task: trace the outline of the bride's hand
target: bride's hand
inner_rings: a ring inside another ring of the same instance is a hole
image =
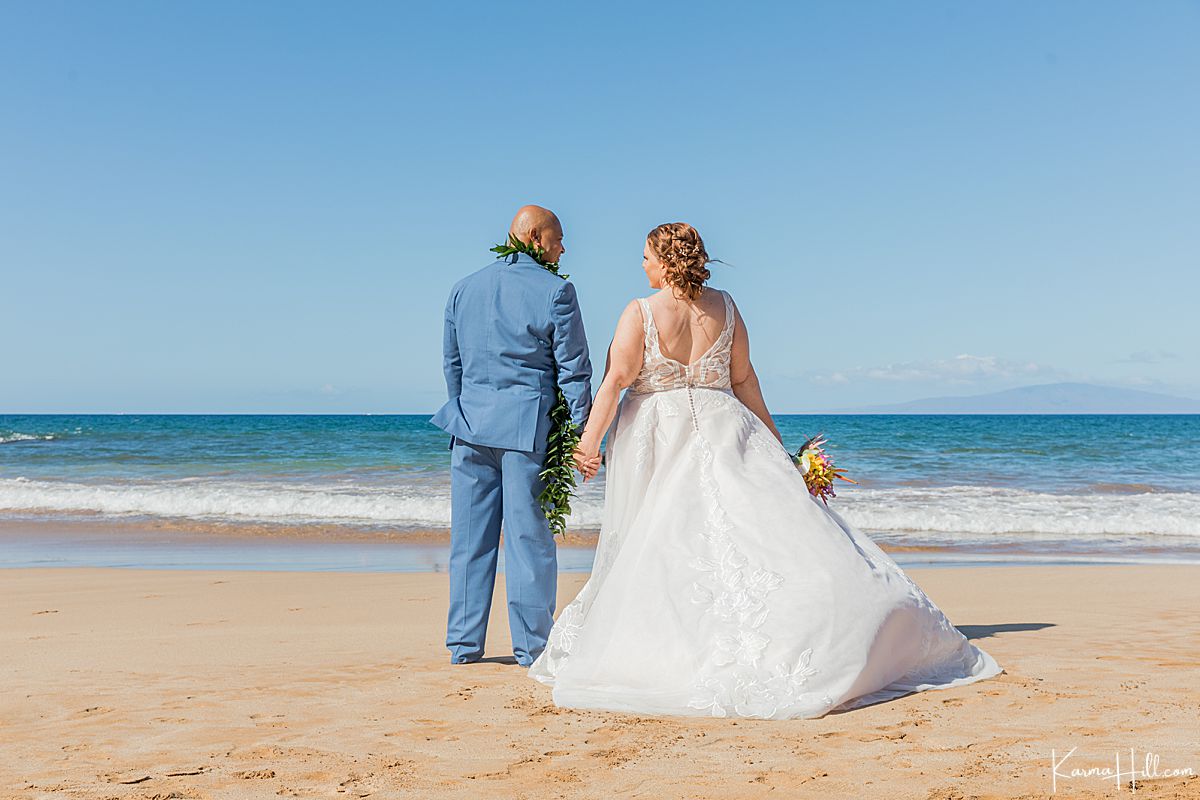
[[[594,477],[598,472],[601,462],[601,458],[598,450],[594,451],[589,451],[579,446],[577,446],[573,453],[573,458],[576,468],[584,477],[585,482]]]

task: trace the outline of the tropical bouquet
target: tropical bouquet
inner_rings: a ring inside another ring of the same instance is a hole
[[[839,480],[854,484],[859,483],[845,475],[846,470],[835,467],[832,459],[823,447],[828,442],[822,433],[809,438],[792,457],[793,461],[802,474],[809,492],[827,505],[829,498],[836,497],[835,481]]]
[[[577,485],[573,454],[580,439],[580,431],[572,420],[569,406],[561,389],[556,386],[556,400],[549,413],[551,428],[548,437],[548,449],[540,477],[545,483],[545,488],[539,497],[539,502],[553,535],[565,535],[567,517],[571,512],[571,501]],[[518,253],[525,253],[546,270],[565,280],[570,276],[560,272],[559,263],[546,261],[544,248],[525,242],[510,233],[508,240],[491,248],[491,252],[497,253],[499,258],[506,258]]]

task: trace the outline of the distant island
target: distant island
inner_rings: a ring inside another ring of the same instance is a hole
[[[838,409],[843,413],[946,414],[962,413],[967,414],[1071,414],[1104,413],[1187,414],[1200,413],[1200,400],[1137,390],[1081,383],[1064,382],[1020,387],[991,393],[965,396],[947,396],[926,398],[900,403]]]

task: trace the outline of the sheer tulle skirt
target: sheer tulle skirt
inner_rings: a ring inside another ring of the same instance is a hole
[[[546,649],[529,670],[530,676],[551,686],[556,705],[652,714],[738,716],[776,719],[819,716],[919,691],[960,685],[999,674],[997,662],[968,641],[887,554],[809,495],[788,454],[762,423],[729,390],[685,388],[644,394],[627,393],[609,435],[605,510],[593,573],[580,594],[559,614]]]

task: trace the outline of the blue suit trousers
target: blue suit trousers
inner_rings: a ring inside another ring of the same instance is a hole
[[[466,443],[456,438],[452,447],[452,509],[450,566],[450,600],[446,642],[453,663],[468,663],[482,658],[495,580],[502,522],[504,533],[505,567],[509,621],[514,655],[519,664],[529,666],[543,650],[552,627],[556,598],[557,572],[556,546],[537,498],[546,485],[539,477],[546,455]]]

